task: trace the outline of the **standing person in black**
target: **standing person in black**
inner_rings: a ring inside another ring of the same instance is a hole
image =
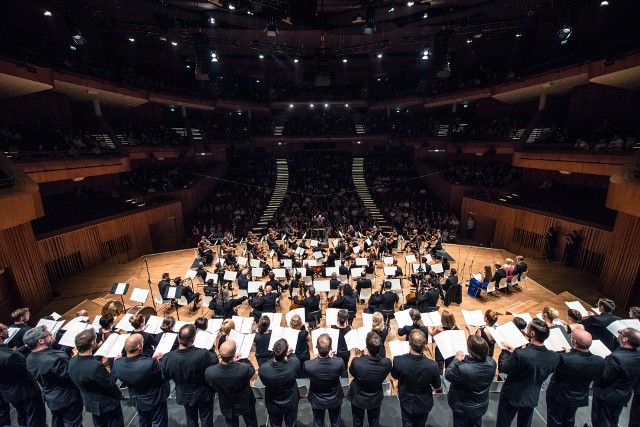
[[[392,291],[391,290],[392,285],[390,281],[385,281],[383,286],[384,290],[384,293],[375,293],[369,301],[369,308],[368,306],[369,313],[373,313],[377,311],[395,311],[395,305],[399,299],[398,294]]]
[[[270,317],[264,316],[259,319],[256,332],[254,336],[255,351],[257,362],[259,367],[261,366],[273,357],[272,351],[268,349],[272,333],[270,329]]]
[[[39,386],[33,377],[27,370],[25,357],[4,344],[5,340],[8,336],[8,329],[4,324],[0,324],[0,403],[0,422],[2,426],[11,424],[9,403],[16,409],[18,425],[39,426],[46,425],[46,413]]]
[[[318,311],[320,306],[320,295],[316,295],[314,286],[310,286],[308,289],[308,296],[302,300],[295,297],[293,298],[294,303],[300,305],[304,306],[305,311],[305,315],[306,321],[315,320],[310,318],[309,314],[313,312]]]
[[[527,272],[528,268],[528,266],[525,261],[525,258],[521,255],[516,256],[517,263],[514,267],[513,274],[513,276],[517,276],[518,280],[518,282],[521,278],[522,273]]]
[[[341,385],[340,380],[342,373],[346,369],[342,359],[333,355],[331,337],[327,334],[322,334],[317,338],[316,348],[319,355],[315,359],[308,361],[304,364],[304,369],[310,380],[310,385],[308,397],[309,402],[313,411],[314,423],[314,427],[324,427],[325,411],[328,410],[331,427],[342,427],[341,412],[342,401],[344,396]]]
[[[446,282],[442,285],[443,299],[445,299],[445,296],[449,291],[452,287],[458,285],[459,281],[459,279],[457,275],[457,271],[455,268],[451,268],[453,269],[450,269],[450,274],[445,281]]]
[[[30,310],[28,307],[24,307],[14,310],[11,315],[13,324],[8,327],[18,329],[18,331],[7,344],[12,348],[20,348],[24,346],[23,337],[26,332],[31,328],[27,323],[30,319]]]
[[[253,300],[252,306],[254,309],[252,313],[257,324],[262,316],[262,312],[271,313],[275,313],[277,300],[280,295],[279,291],[273,292],[273,289],[271,285],[266,285],[263,293]]]
[[[352,330],[348,322],[348,312],[342,308],[337,315],[337,325],[332,325],[331,328],[334,329],[338,329],[339,335],[337,346],[337,350],[336,355],[344,360],[344,369],[343,376],[346,377],[348,376],[347,371],[347,367],[349,363],[350,357],[350,351],[346,344],[345,335]]]
[[[274,359],[262,365],[259,370],[259,376],[265,387],[265,405],[268,412],[270,425],[276,427],[280,427],[284,421],[285,427],[295,427],[297,423],[298,402],[299,398],[296,379],[300,370],[300,361],[295,357],[289,359],[289,355],[293,352],[284,338],[276,341],[273,347],[273,351]]]
[[[626,328],[618,332],[617,338],[619,345],[605,360],[604,374],[593,384],[593,398],[591,414],[593,426],[613,427],[617,426],[622,409],[627,405],[634,391],[638,386],[640,375],[640,332],[632,328]]]
[[[300,369],[297,377],[302,378],[306,377],[303,369],[304,363],[310,359],[310,350],[311,339],[307,323],[303,323],[299,315],[292,316],[289,327],[299,331],[297,341],[295,344],[294,352],[295,356],[300,362]]]
[[[162,353],[153,358],[142,355],[143,340],[139,333],[128,337],[125,344],[126,357],[121,357],[115,361],[111,372],[128,388],[130,396],[138,413],[140,427],[168,427],[168,413],[167,402],[170,392],[169,382],[164,379],[161,365],[157,359],[162,358]]]
[[[357,304],[356,297],[353,292],[353,288],[349,284],[345,284],[342,289],[342,296],[335,301],[332,306],[334,308],[340,308],[344,309],[348,311],[357,311]]]
[[[552,427],[575,426],[575,415],[578,408],[589,405],[589,390],[591,383],[602,376],[605,364],[604,359],[591,353],[589,349],[592,343],[592,335],[582,329],[573,330],[571,337],[573,349],[567,353],[559,353],[560,360],[551,379],[549,386],[546,392],[547,414],[547,425]]]
[[[82,399],[79,391],[69,376],[69,357],[65,352],[51,348],[53,341],[53,336],[45,326],[39,326],[27,331],[23,338],[25,344],[31,351],[26,360],[26,366],[28,371],[39,383],[44,395],[44,399],[51,412],[51,422],[53,427],[73,427],[82,425]]]
[[[199,425],[198,418],[202,427],[213,427],[213,395],[204,378],[203,373],[207,367],[214,365],[218,363],[217,357],[214,353],[204,349],[197,348],[193,346],[197,330],[193,324],[188,324],[181,327],[178,336],[179,348],[161,357],[165,380],[173,380],[176,386],[176,402],[185,408],[186,423],[187,427],[195,427]]]
[[[442,384],[437,365],[434,361],[425,357],[423,353],[427,339],[425,334],[420,330],[412,330],[409,336],[410,353],[394,357],[391,375],[398,380],[398,392],[401,410],[402,427],[424,427],[427,421],[428,416],[433,406],[433,388],[437,392],[441,391]]]
[[[551,262],[553,255],[553,251],[555,247],[557,232],[554,227],[550,227],[544,237],[543,254],[543,259],[548,262]]]
[[[597,307],[601,314],[594,314],[590,313],[589,317],[583,318],[582,323],[586,331],[590,333],[594,340],[599,340],[609,348],[609,350],[613,351],[615,346],[616,338],[607,328],[611,323],[620,319],[620,317],[614,315],[613,312],[615,309],[615,304],[612,300],[604,298],[600,298]]]
[[[445,378],[452,383],[446,398],[453,413],[453,427],[481,427],[482,419],[488,408],[489,400],[489,389],[495,376],[496,362],[488,354],[489,347],[483,339],[476,335],[470,335],[467,340],[468,356],[464,356],[463,352],[458,351],[452,362],[446,370]]]
[[[69,361],[69,374],[72,380],[80,390],[84,403],[85,410],[91,414],[94,427],[124,427],[124,419],[120,402],[122,395],[116,383],[116,377],[108,372],[103,363],[93,356],[93,351],[96,345],[96,336],[93,328],[80,332],[75,338],[75,344],[78,354]]]
[[[422,293],[418,298],[416,305],[420,313],[424,313],[436,311],[438,310],[439,293],[438,289],[432,286],[431,282],[427,281],[423,281],[422,284],[423,288]]]
[[[366,341],[366,347],[362,356],[353,359],[349,368],[349,371],[354,378],[351,383],[347,399],[351,401],[353,421],[353,426],[358,427],[363,426],[365,410],[367,411],[369,426],[374,427],[379,427],[380,408],[384,396],[383,394],[382,383],[391,371],[392,367],[391,360],[379,357],[379,352],[384,342],[377,333],[372,331],[367,334]]]
[[[240,359],[240,353],[236,352],[236,343],[229,338],[220,347],[219,351],[221,360],[220,364],[208,367],[204,373],[207,383],[218,395],[220,409],[226,421],[227,427],[239,427],[239,417],[242,416],[247,427],[258,427],[255,406],[256,401],[251,388],[250,381],[256,370],[248,359]]]
[[[503,370],[508,376],[501,391],[497,416],[497,427],[510,427],[513,419],[518,415],[517,426],[523,427],[531,425],[534,408],[538,405],[539,396],[542,384],[554,370],[560,359],[558,354],[549,350],[544,346],[544,342],[549,336],[549,328],[543,320],[534,319],[528,326],[527,334],[531,342],[525,348],[515,349],[505,346],[512,354],[503,366]]]

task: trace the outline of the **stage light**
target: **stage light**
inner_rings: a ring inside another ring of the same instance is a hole
[[[214,62],[218,62],[219,60],[219,58],[216,52],[214,51],[212,52],[211,53],[211,61]]]
[[[177,46],[179,44],[177,42],[173,41],[170,43],[174,46]]]
[[[368,23],[364,26],[363,31],[363,33],[369,35],[373,34],[375,31],[375,27],[373,24],[369,23]]]
[[[428,48],[425,48],[422,53],[422,60],[428,60],[430,56],[430,52]]]
[[[72,37],[73,41],[78,45],[82,45],[86,43],[86,39],[79,33],[73,36]]]
[[[299,61],[296,57],[293,62],[296,63],[300,62]]]
[[[324,106],[326,108],[330,107],[329,106],[329,104],[325,103]]]
[[[342,61],[343,63],[347,63],[348,61],[345,57]]]
[[[570,37],[571,37],[573,30],[572,26],[566,25],[561,28],[556,35],[560,40],[560,44],[564,45],[564,43],[565,45]]]
[[[345,108],[349,108],[349,104],[345,104]]]
[[[310,104],[310,108],[314,108],[315,107],[314,104]]]
[[[229,4],[228,7],[230,10],[234,10],[236,9],[235,5],[231,4]]]
[[[466,43],[469,44],[473,42],[474,41],[470,38],[467,38]]]
[[[377,58],[380,59],[384,56],[382,55],[384,54],[380,53],[378,55],[377,53]]]
[[[429,13],[425,12],[422,17],[423,19],[427,19],[428,18],[428,14]]]
[[[516,38],[519,38],[523,36],[524,35],[520,32],[517,32],[515,35]]]
[[[53,16],[52,15],[52,13],[51,12],[47,10],[47,11],[44,12],[44,16],[49,17]]]
[[[292,109],[294,108],[294,105],[293,104],[289,104],[289,108]]]
[[[609,5],[609,1],[607,0],[602,0],[600,4],[601,7],[605,7]]]
[[[135,39],[132,37],[128,38],[128,39],[131,43],[135,42]]]
[[[410,7],[414,5],[414,2],[412,1],[408,1],[407,3],[407,7],[408,6]]]
[[[215,24],[215,18],[211,17],[209,20],[210,25],[211,24]]]
[[[75,51],[77,50],[77,47],[73,45],[69,45],[70,50]]]
[[[355,142],[358,144],[359,144],[363,143],[360,141]]]
[[[264,55],[260,54],[259,57],[259,59],[264,59]]]
[[[191,65],[186,65],[186,68],[189,69],[191,68]]]
[[[395,11],[395,7],[393,6],[389,8],[388,12],[390,13]]]

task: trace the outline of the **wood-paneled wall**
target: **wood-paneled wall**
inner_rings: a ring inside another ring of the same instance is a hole
[[[71,230],[60,232],[54,235],[47,235],[38,240],[37,245],[43,265],[53,283],[66,277],[103,262],[118,263],[125,263],[142,255],[154,252],[150,227],[155,224],[169,220],[174,220],[176,233],[172,233],[177,243],[184,240],[184,229],[181,202],[172,202],[130,214],[126,214]]]
[[[522,208],[518,208],[469,197],[463,198],[462,212],[476,212],[476,229],[487,225],[482,223],[488,219],[495,222],[495,230],[492,242],[495,247],[502,248],[524,256],[541,256],[545,232],[552,226],[558,229],[558,239],[554,254],[554,259],[561,260],[565,248],[564,235],[575,229],[579,232],[580,238],[579,247],[575,259],[575,266],[599,275],[608,253],[611,249],[613,232],[606,229],[561,219]]]
[[[17,294],[21,301],[14,301],[30,307],[32,312],[36,313],[52,300],[52,290],[43,264],[40,260],[38,248],[31,225],[29,222],[0,231],[0,269],[11,271],[9,286],[15,286],[11,293]]]
[[[620,305],[626,307],[631,304],[639,298],[631,294],[640,273],[640,218],[619,212],[617,218],[610,243],[607,248],[606,259],[600,277],[599,290]]]

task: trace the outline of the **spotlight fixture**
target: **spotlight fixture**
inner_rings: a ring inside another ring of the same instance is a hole
[[[314,108],[316,106],[314,104],[310,104],[310,108]]]
[[[422,17],[423,19],[427,19],[428,18],[428,14],[429,13],[425,12]]]
[[[366,11],[366,23],[363,29],[363,33],[369,35],[373,34],[374,33],[376,29],[375,24],[375,9],[372,7],[368,7]]]
[[[295,58],[293,62],[296,63],[300,62],[299,61],[299,59]]]
[[[391,6],[388,11],[390,13],[395,11],[395,7],[393,6]]]
[[[342,61],[343,63],[347,63],[348,61],[345,57]]]
[[[467,38],[466,41],[467,44],[469,44],[473,42],[473,40],[471,38]]]
[[[191,65],[186,65],[186,68],[189,69],[191,68]]]
[[[377,53],[377,58],[380,59],[384,56],[382,55],[384,54],[380,53],[378,55]]]
[[[264,32],[270,37],[276,37],[279,33],[279,32],[276,26],[275,21],[273,17],[271,17],[269,23],[268,23],[263,31]]]
[[[565,45],[568,41],[568,40],[571,36],[573,31],[572,27],[568,25],[564,25],[558,32],[556,35],[560,41],[560,44]]]
[[[44,12],[44,16],[49,17],[53,16],[52,15],[52,13],[51,12],[47,10],[47,11]]]
[[[211,24],[215,24],[215,18],[211,17],[209,20],[210,25]]]
[[[521,32],[517,32],[515,35],[516,38],[519,38],[523,36],[523,33]]]
[[[422,55],[421,59],[424,60],[428,60],[430,56],[430,52],[428,48],[426,48],[422,51]]]
[[[259,59],[264,59],[264,55],[260,54],[259,57]]]
[[[212,51],[211,54],[211,62],[218,62],[219,60],[219,58],[216,52],[214,51]]]
[[[610,4],[608,0],[602,0],[600,4],[601,7],[605,7],[610,5],[608,4]]]
[[[234,5],[230,3],[228,6],[228,7],[230,10],[234,10],[236,9],[235,5]]]
[[[78,45],[83,45],[86,43],[86,39],[79,33],[75,34],[77,35],[72,36],[73,41]]]
[[[252,10],[248,9],[247,12],[248,15],[253,16],[254,14]]]
[[[345,108],[349,108],[349,104],[345,104]]]
[[[366,23],[363,29],[363,33],[369,35],[373,34],[375,31],[375,26],[372,24],[370,23]]]
[[[408,6],[410,7],[414,5],[414,2],[412,1],[408,1],[407,3],[407,7]]]
[[[293,104],[289,104],[289,108],[292,109],[294,108],[294,105]]]
[[[128,39],[131,43],[135,42],[135,39],[133,37],[129,37]]]
[[[173,41],[170,43],[174,46],[177,46],[179,44],[177,42]]]
[[[329,106],[329,104],[325,103],[324,106],[326,108],[330,107]]]

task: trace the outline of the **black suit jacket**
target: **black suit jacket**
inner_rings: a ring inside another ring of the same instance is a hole
[[[510,403],[515,406],[529,407],[533,408],[537,406],[540,391],[542,384],[546,379],[554,370],[560,360],[560,356],[556,353],[549,350],[546,347],[529,344],[524,348],[515,349],[510,357],[503,366],[503,370],[508,376],[503,386],[501,393],[508,398]]]
[[[259,377],[266,388],[265,392],[265,406],[270,413],[287,413],[295,410],[298,406],[299,397],[297,387],[296,378],[300,369],[300,361],[296,358],[288,358],[287,360],[278,362],[272,360],[262,365],[259,370]]]
[[[362,278],[357,281],[357,285],[356,285],[358,289],[372,288],[372,283],[370,279]]]
[[[391,373],[394,378],[398,379],[399,387],[399,398],[401,407],[410,413],[415,414],[427,414],[431,411],[433,404],[432,388],[441,388],[441,380],[438,370],[438,366],[436,362],[427,358],[423,355],[415,355],[410,353],[400,356],[396,356],[393,361],[393,367]]]
[[[19,329],[9,342],[7,344],[12,348],[20,348],[24,346],[23,337],[26,332],[32,327],[24,323],[14,324],[7,327],[11,328],[15,328]]]
[[[445,292],[449,290],[452,286],[457,285],[459,282],[458,276],[456,276],[450,275],[446,280],[443,286],[442,287]]]
[[[348,267],[343,265],[340,265],[339,268],[338,273],[339,271],[339,275],[349,275],[350,272]]]
[[[138,411],[149,411],[153,410],[162,404],[166,404],[166,401],[170,393],[170,385],[164,378],[161,364],[155,359],[145,356],[140,355],[133,357],[123,357],[115,360],[111,372],[128,387],[131,399]]]
[[[161,296],[162,298],[166,298],[165,297],[168,287],[172,286],[171,285],[170,281],[166,280],[161,280],[158,284],[158,288]]]
[[[585,319],[582,322],[587,332],[591,333],[594,340],[599,340],[609,348],[609,350],[613,351],[616,343],[616,338],[607,328],[611,323],[620,319],[621,318],[610,313],[606,313],[606,312],[599,315],[589,316]]]
[[[325,358],[318,357],[312,360],[306,361],[304,365],[304,369],[306,374],[310,380],[310,386],[308,399],[312,409],[329,409],[340,405],[344,396],[341,385],[340,380],[341,375],[345,368],[343,359],[339,357]]]
[[[422,294],[418,299],[416,303],[418,310],[422,313],[433,311],[435,311],[438,303],[439,297],[439,291],[435,288],[431,288]]]
[[[501,279],[506,278],[506,271],[504,268],[500,268],[495,271],[495,272],[493,276],[490,281],[495,282],[496,286],[496,288],[501,280]]]
[[[65,408],[72,404],[83,401],[79,391],[69,375],[69,356],[63,351],[48,348],[37,352],[31,352],[26,360],[27,369],[40,385],[44,394],[44,398],[50,410],[54,411]]]
[[[90,413],[96,415],[103,415],[120,408],[120,401],[122,395],[116,383],[116,377],[108,372],[103,363],[99,361],[93,356],[83,356],[79,355],[72,358],[69,363],[69,374],[72,380],[80,390],[83,398],[85,410]]]
[[[513,276],[518,276],[518,278],[519,280],[522,273],[527,271],[528,267],[526,263],[523,261],[515,265],[513,272]]]
[[[355,296],[350,296],[344,295],[339,298],[333,303],[332,308],[340,308],[345,309],[349,311],[357,311],[357,302]]]
[[[238,278],[238,288],[241,289],[247,290],[248,288],[248,284],[249,280],[246,276],[242,275],[241,274]]]
[[[294,302],[297,304],[303,305],[305,309],[305,313],[307,320],[310,312],[318,311],[320,304],[320,295],[313,295],[315,296],[310,296],[304,299],[305,300],[300,300],[294,297]]]
[[[351,384],[347,398],[351,401],[353,406],[365,409],[374,409],[380,407],[384,396],[382,388],[382,383],[391,371],[392,367],[391,360],[387,358],[382,358],[378,356],[363,355],[352,360],[349,368],[349,372],[354,378]]]
[[[341,283],[340,280],[336,279],[331,279],[330,282],[330,289],[338,289]]]
[[[200,402],[212,400],[212,393],[207,383],[203,374],[208,367],[218,363],[217,356],[213,353],[204,349],[191,347],[184,349],[179,349],[165,354],[162,359],[162,364],[164,375],[167,380],[173,380],[176,385],[176,400],[179,405],[194,405]]]
[[[619,347],[610,354],[605,360],[604,374],[594,383],[593,392],[593,396],[601,399],[612,405],[623,406],[627,404],[640,378],[640,351],[626,348]]]
[[[254,300],[253,304],[255,307],[259,307],[262,312],[272,313],[276,313],[276,304],[278,296],[280,295],[279,292],[270,292],[259,298]]]
[[[371,304],[377,306],[377,310],[395,310],[395,306],[396,302],[400,299],[396,293],[391,291],[388,291],[382,294],[376,294],[372,299]]]
[[[226,417],[231,417],[247,413],[250,409],[255,407],[255,398],[251,389],[250,380],[255,373],[255,369],[251,363],[246,359],[225,365],[220,364],[207,368],[204,374],[206,381],[213,390],[218,393],[218,397],[222,414]]]
[[[13,351],[6,345],[0,345],[0,401],[8,403],[20,402],[26,399],[41,399],[40,394],[41,394],[39,386],[33,377],[27,370],[25,357],[21,354]]]
[[[447,368],[445,376],[451,383],[447,398],[450,407],[454,413],[472,417],[480,418],[485,414],[488,408],[489,400],[489,389],[495,376],[497,366],[495,361],[490,356],[481,362],[476,361],[467,356],[463,361],[454,358]]]
[[[556,368],[547,391],[547,396],[552,398],[557,402],[569,407],[577,407],[588,406],[589,390],[591,383],[601,377],[604,371],[605,362],[604,359],[589,352],[572,350],[568,353],[560,353],[560,360]]]

